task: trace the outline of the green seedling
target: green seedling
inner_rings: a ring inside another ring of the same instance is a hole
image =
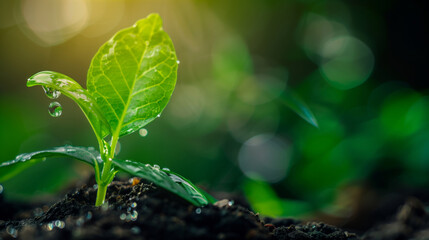
[[[14,160],[2,163],[0,167],[0,181],[4,181],[26,168],[44,159],[54,157],[68,157],[82,161],[94,167],[96,180],[98,187],[95,206],[99,206],[104,203],[108,186],[113,180],[119,170],[148,180],[176,194],[197,206],[203,206],[216,200],[181,176],[167,169],[138,162],[116,159],[115,151],[119,138],[137,131],[160,116],[163,110],[169,101],[175,87],[177,76],[178,62],[173,44],[167,33],[163,31],[161,17],[156,14],[151,14],[147,18],[140,20],[133,26],[122,30],[117,33],[99,49],[93,58],[87,74],[87,89],[82,88],[78,83],[68,76],[50,71],[42,71],[30,77],[27,82],[27,87],[42,86],[49,98],[56,99],[62,94],[74,100],[82,110],[89,122],[96,136],[99,146],[99,152],[91,147],[84,147],[64,146],[51,149],[18,155]],[[60,116],[62,109],[58,102],[52,102],[49,107],[49,111],[52,116]]]

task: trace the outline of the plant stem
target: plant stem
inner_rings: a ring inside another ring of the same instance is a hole
[[[107,183],[106,185],[102,184],[100,185],[98,185],[97,194],[96,202],[95,205],[96,207],[100,206],[104,203],[106,195],[107,189]]]

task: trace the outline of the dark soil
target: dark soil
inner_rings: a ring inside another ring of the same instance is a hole
[[[403,206],[395,219],[388,223],[379,226],[360,236],[333,226],[318,222],[302,222],[292,219],[281,219],[263,218],[238,204],[234,204],[228,200],[222,200],[215,204],[200,208],[194,206],[172,194],[149,183],[142,181],[134,185],[128,182],[114,182],[108,187],[107,198],[108,204],[98,208],[93,206],[95,201],[96,190],[89,184],[67,194],[65,198],[49,207],[38,207],[31,209],[24,205],[9,204],[3,201],[0,194],[0,240],[13,239],[124,239],[284,239],[422,239],[429,239],[429,217],[422,204],[416,199],[411,200]]]

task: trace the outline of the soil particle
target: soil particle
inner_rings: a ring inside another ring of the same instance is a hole
[[[382,240],[387,239],[391,240],[400,239],[429,240],[429,215],[426,211],[424,206],[418,199],[414,198],[410,198],[399,210],[396,216],[392,221],[385,223],[381,224],[375,228],[371,229],[364,235],[363,240]]]
[[[276,239],[358,239],[356,235],[322,223],[305,223],[292,219],[277,219],[269,218],[261,219],[258,215],[239,205],[226,200],[220,201],[216,204],[203,207],[195,207],[178,197],[143,180],[133,182],[113,182],[108,188],[106,204],[100,207],[94,207],[96,190],[91,184],[72,191],[66,195],[64,199],[45,209],[39,206],[33,210],[16,211],[14,217],[8,211],[6,215],[0,214],[0,240],[13,239],[39,240],[56,239],[66,240],[71,239],[81,240],[94,239],[215,239],[247,239],[251,240]],[[0,209],[4,209],[6,203],[0,201]]]

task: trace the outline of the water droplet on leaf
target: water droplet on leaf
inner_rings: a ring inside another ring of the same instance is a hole
[[[154,166],[153,164],[153,168],[157,170],[161,169],[160,168],[160,166],[155,164]]]
[[[170,171],[170,169],[168,168],[162,168],[162,170],[166,171]]]
[[[134,201],[131,205],[132,208],[136,208],[137,207],[137,203],[135,202]]]
[[[228,206],[230,206],[234,205],[234,200],[230,200],[228,203]]]
[[[180,64],[180,61],[178,60],[175,62],[178,64]]]
[[[161,117],[161,114],[158,114],[157,116],[158,118]]]
[[[49,109],[49,114],[53,117],[57,117],[61,116],[62,112],[62,107],[60,103],[56,102],[53,102],[49,104],[49,106],[48,111]]]
[[[51,99],[57,99],[61,94],[61,92],[52,88],[48,87],[42,86],[43,90],[44,90],[47,97]]]
[[[143,128],[139,130],[139,135],[143,137],[146,137],[148,135],[148,131],[144,128]]]

